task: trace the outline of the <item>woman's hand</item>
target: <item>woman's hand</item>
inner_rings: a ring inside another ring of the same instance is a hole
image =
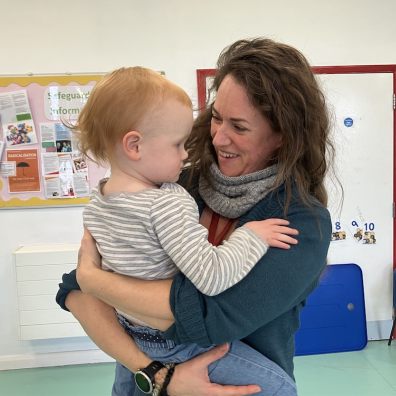
[[[100,266],[101,258],[97,249],[95,241],[89,231],[84,227],[84,233],[82,238],[78,256],[77,272],[76,273],[77,281],[80,287],[83,292],[89,292],[89,281],[92,280],[92,275],[94,271],[101,270]]]
[[[216,347],[211,350],[200,355],[190,360],[176,366],[173,376],[166,390],[170,396],[237,396],[248,395],[260,392],[260,387],[256,385],[237,386],[229,385],[222,385],[211,383],[208,374],[208,366],[213,362],[221,358],[228,352],[229,346],[226,344]]]

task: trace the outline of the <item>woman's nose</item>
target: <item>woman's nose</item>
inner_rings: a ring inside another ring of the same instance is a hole
[[[213,145],[218,146],[225,146],[231,143],[228,133],[224,125],[225,124],[221,124],[212,129],[212,141]]]

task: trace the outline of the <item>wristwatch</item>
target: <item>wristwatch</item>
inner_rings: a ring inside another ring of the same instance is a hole
[[[154,375],[160,370],[165,367],[160,361],[154,361],[147,366],[147,367],[137,370],[135,374],[135,382],[137,386],[140,391],[146,394],[152,394],[155,384]]]

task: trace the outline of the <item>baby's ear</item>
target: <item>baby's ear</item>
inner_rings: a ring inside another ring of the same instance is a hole
[[[139,132],[135,131],[128,131],[124,136],[122,140],[122,144],[124,151],[128,157],[129,157],[133,160],[137,160],[140,159],[140,147],[142,140],[142,136]]]

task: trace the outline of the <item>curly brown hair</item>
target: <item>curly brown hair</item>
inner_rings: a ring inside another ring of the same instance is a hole
[[[332,165],[334,156],[334,147],[330,138],[329,118],[325,98],[307,60],[301,52],[288,45],[264,38],[238,40],[222,51],[219,58],[212,89],[216,92],[225,77],[230,75],[245,88],[251,102],[269,122],[274,132],[282,135],[282,144],[277,153],[278,174],[274,186],[274,190],[284,183],[286,190],[285,212],[290,202],[293,183],[297,187],[301,200],[308,205],[312,205],[312,196],[327,206],[327,194],[324,182],[325,175]],[[207,176],[210,165],[216,158],[211,141],[210,129],[211,115],[211,103],[196,119],[187,147],[192,168]]]

